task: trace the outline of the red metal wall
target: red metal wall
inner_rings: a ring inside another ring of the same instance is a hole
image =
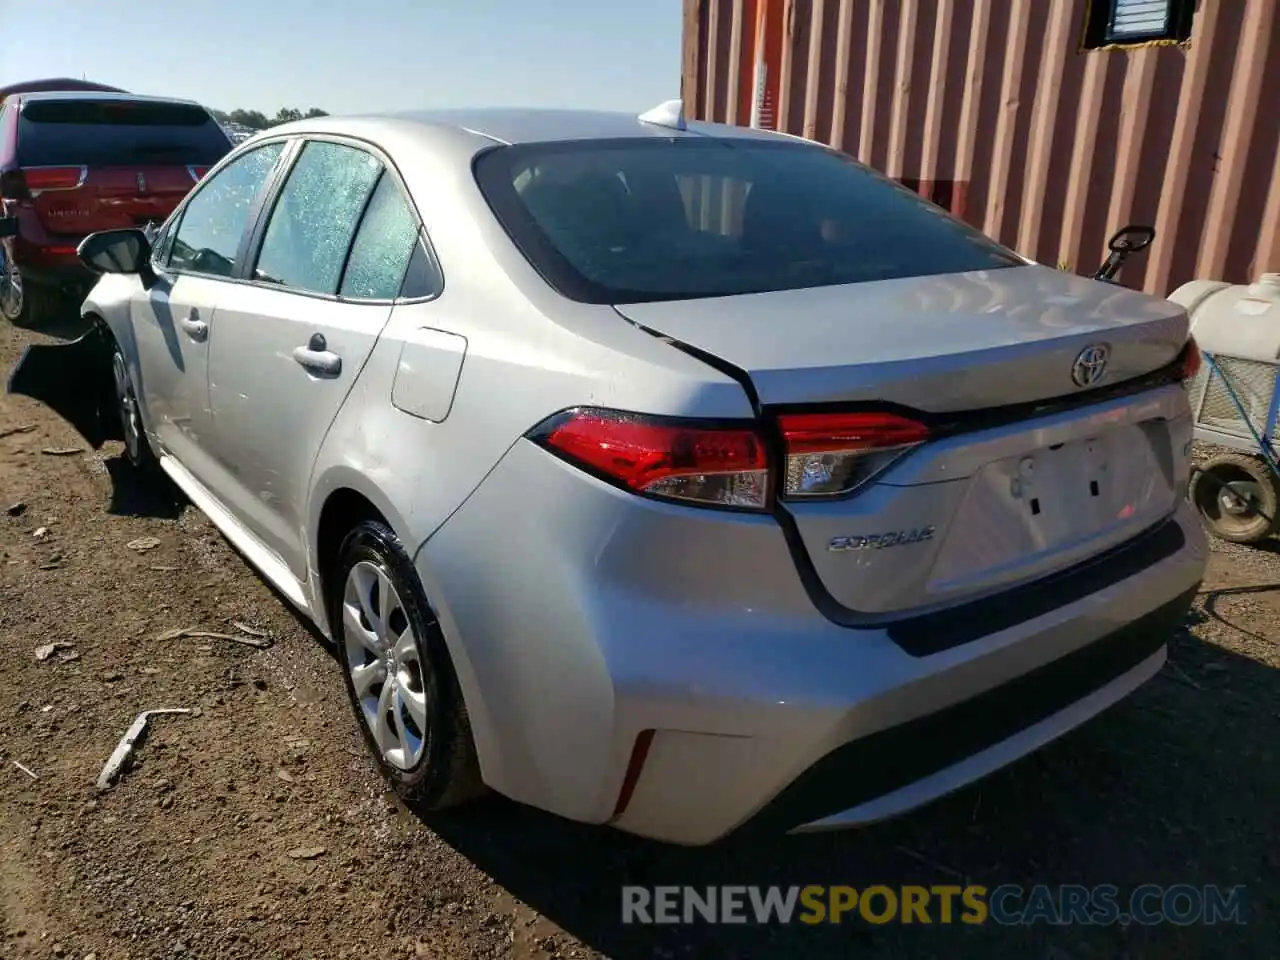
[[[1248,281],[1264,270],[1280,271],[1280,0],[1200,0],[1189,44],[1081,51],[1086,0],[685,0],[682,88],[691,117],[750,125],[758,68],[763,64],[763,110],[756,122],[831,144],[899,179],[1026,255],[1048,264],[1090,273],[1104,257],[1107,236],[1127,222],[1155,223],[1156,245],[1125,268],[1124,283],[1163,295],[1193,277]]]

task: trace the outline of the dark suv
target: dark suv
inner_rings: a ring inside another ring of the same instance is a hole
[[[78,91],[22,93],[8,97],[0,110],[0,239],[0,316],[30,326],[39,326],[84,297],[96,278],[77,259],[76,247],[87,234],[106,229],[161,223],[203,174],[232,148],[226,133],[205,108],[193,102],[114,93]]]

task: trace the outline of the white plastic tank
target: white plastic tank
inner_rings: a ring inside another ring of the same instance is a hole
[[[1201,349],[1213,356],[1218,371],[1205,364],[1187,388],[1196,424],[1196,438],[1250,452],[1258,447],[1254,435],[1263,436],[1270,430],[1275,413],[1277,375],[1280,371],[1280,273],[1264,273],[1251,285],[1199,280],[1190,282],[1176,289],[1168,299],[1188,309],[1192,333]],[[1242,408],[1249,422],[1241,417]]]
[[[1280,361],[1280,273],[1264,273],[1251,285],[1234,285],[1219,281],[1196,280],[1186,283],[1173,292],[1168,299],[1186,308],[1191,322],[1191,332],[1202,349],[1221,356],[1274,364]]]

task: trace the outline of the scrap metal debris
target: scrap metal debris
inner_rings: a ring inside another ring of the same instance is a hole
[[[120,741],[104,766],[97,780],[97,787],[101,790],[109,789],[114,783],[131,757],[136,746],[145,734],[151,717],[158,715],[173,714],[194,715],[194,710],[185,708],[163,708],[144,711],[137,716]]]
[[[305,860],[313,860],[323,856],[327,851],[326,847],[301,847],[288,851],[288,856],[294,859]]]
[[[252,627],[240,621],[232,621],[232,625],[238,630],[250,636],[261,638],[269,638],[269,632]]]
[[[57,652],[63,650],[72,650],[74,646],[71,642],[55,641],[35,648],[34,654],[37,661],[44,662],[48,660]]]
[[[268,649],[271,645],[271,641],[257,637],[239,636],[214,632],[194,630],[186,633],[187,637],[193,638],[216,639],[235,643],[259,649]]]
[[[0,438],[6,438],[18,434],[30,432],[36,429],[36,423],[29,423],[0,430]]]
[[[127,543],[126,547],[140,553],[149,551],[160,546],[161,542],[158,538],[151,536],[140,537]]]
[[[27,509],[25,502],[17,501],[7,506],[6,511],[7,515],[13,517],[21,516]]]
[[[158,641],[170,641],[181,638],[204,639],[213,639],[231,642],[261,650],[269,649],[273,645],[268,634],[260,631],[252,631],[252,636],[239,636],[223,633],[200,630],[193,627],[186,627],[169,630],[157,635],[154,639]],[[242,625],[236,623],[237,628],[244,629]],[[246,628],[245,633],[251,633]]]
[[[38,780],[39,776],[29,768],[17,760],[12,760],[12,764],[33,780]]]
[[[42,539],[48,536],[50,530],[45,526],[40,526],[32,534],[33,537],[37,539]]]
[[[55,448],[49,447],[41,449],[42,454],[53,456],[67,456],[77,454],[83,452],[83,448],[77,447]]]

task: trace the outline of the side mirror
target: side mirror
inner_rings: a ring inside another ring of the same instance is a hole
[[[136,274],[141,277],[145,286],[149,287],[155,278],[150,264],[151,244],[146,234],[140,229],[118,229],[94,233],[85,238],[78,247],[77,254],[83,263],[97,273]]]
[[[1154,227],[1130,224],[1123,227],[1114,234],[1108,242],[1109,255],[1107,259],[1095,274],[1094,279],[1109,282],[1113,281],[1129,255],[1143,250],[1150,246],[1156,235]]]
[[[1112,252],[1121,253],[1129,253],[1138,252],[1149,247],[1155,237],[1155,231],[1153,227],[1142,225],[1127,225],[1116,232],[1110,239],[1108,243],[1108,249]]]

